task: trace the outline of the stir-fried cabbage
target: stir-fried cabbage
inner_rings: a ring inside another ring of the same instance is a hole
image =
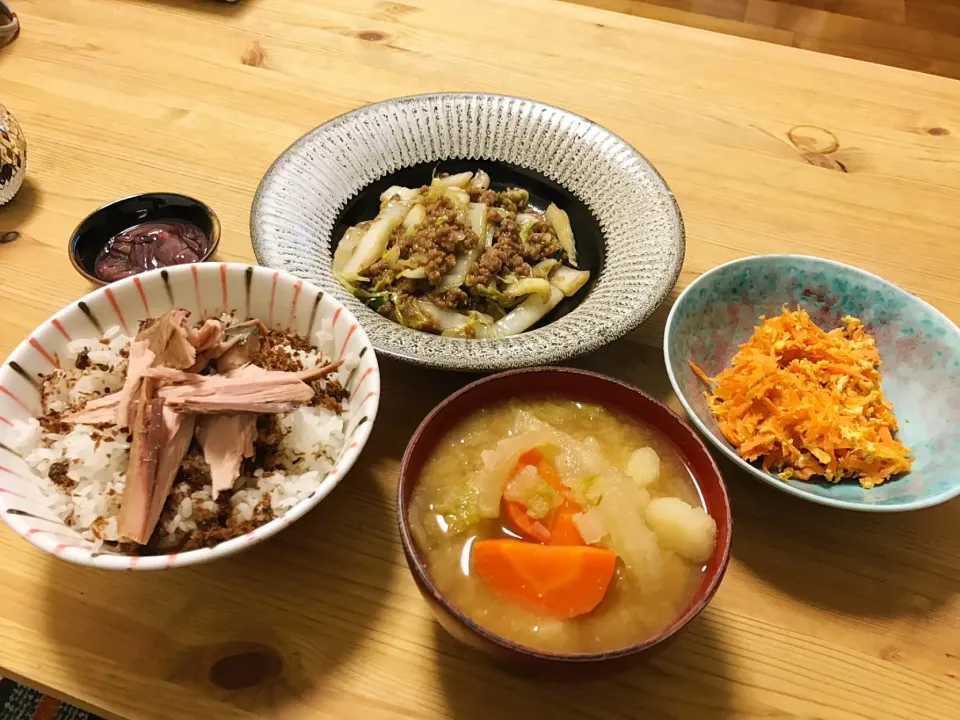
[[[449,187],[453,187],[463,189],[467,188],[473,178],[474,174],[468,171],[440,178],[439,177],[439,182]]]
[[[581,289],[589,279],[590,273],[587,271],[580,271],[561,265],[554,270],[550,276],[550,280],[551,284],[560,289],[564,296],[569,297],[573,295]]]
[[[573,233],[567,213],[555,205],[551,203],[548,207],[545,213],[545,218],[553,227],[556,233],[559,241],[567,256],[568,261],[573,267],[578,268],[576,247]]]
[[[379,215],[348,230],[337,247],[332,265],[334,276],[369,307],[400,324],[423,331],[465,338],[495,339],[515,335],[540,322],[564,298],[581,290],[590,276],[563,263],[569,259],[576,263],[568,217],[553,205],[547,214],[531,204],[528,191],[521,188],[491,189],[491,177],[482,171],[433,177],[428,186],[417,188],[391,186],[382,193]]]
[[[549,302],[552,290],[550,282],[544,279],[538,278],[524,278],[518,280],[514,283],[508,284],[503,294],[507,297],[512,298],[522,297],[528,295],[536,294],[545,302]]]
[[[396,227],[402,222],[408,211],[407,205],[403,203],[392,203],[387,205],[370,226],[358,242],[356,249],[344,266],[343,274],[348,277],[356,276],[363,270],[378,260],[385,251],[391,234]]]
[[[563,299],[563,293],[551,285],[549,298],[545,301],[542,296],[537,294],[528,295],[522,303],[497,322],[493,329],[494,337],[504,337],[521,333],[536,323],[555,307]]]

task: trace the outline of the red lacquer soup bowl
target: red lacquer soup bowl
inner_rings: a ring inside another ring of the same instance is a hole
[[[613,671],[649,658],[662,649],[705,608],[718,588],[728,564],[731,544],[732,522],[728,496],[719,469],[704,444],[690,427],[672,410],[636,388],[611,378],[585,371],[554,367],[542,367],[507,372],[487,377],[468,385],[443,401],[422,422],[407,447],[402,463],[398,495],[398,520],[403,547],[408,564],[421,593],[431,606],[441,626],[457,639],[494,657],[529,670],[553,674],[568,668],[577,676],[596,676],[596,671]],[[516,398],[541,398],[550,396],[598,404],[659,431],[675,448],[696,482],[708,512],[717,523],[717,539],[713,553],[706,563],[699,586],[688,604],[661,633],[645,641],[608,652],[568,654],[536,650],[507,639],[475,623],[451,603],[435,585],[411,533],[409,518],[410,503],[422,471],[446,433],[456,424],[481,408]]]

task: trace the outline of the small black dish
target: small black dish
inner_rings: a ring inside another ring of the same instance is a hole
[[[99,208],[82,221],[72,234],[68,249],[71,261],[77,271],[95,285],[108,285],[95,274],[95,262],[100,252],[111,238],[126,230],[148,222],[175,221],[192,223],[208,237],[208,247],[200,261],[207,261],[216,253],[220,238],[220,223],[216,215],[206,204],[184,195],[169,193],[146,193],[121,199]]]
[[[491,177],[491,188],[497,191],[518,186],[529,191],[531,207],[543,212],[551,202],[564,209],[568,214],[576,242],[578,267],[591,273],[588,284],[573,296],[563,300],[532,329],[547,325],[574,310],[589,294],[602,272],[605,247],[599,223],[584,202],[555,182],[534,171],[505,162],[480,159],[421,163],[392,172],[368,185],[350,199],[336,220],[332,234],[332,253],[348,228],[376,216],[380,210],[380,195],[391,186],[418,187],[429,185],[435,174],[485,171]]]

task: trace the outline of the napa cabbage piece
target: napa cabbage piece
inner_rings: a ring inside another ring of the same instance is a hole
[[[464,482],[449,486],[443,489],[431,506],[431,511],[442,516],[446,524],[446,535],[458,535],[473,530],[482,519],[479,510],[479,492],[474,484],[470,482]]]
[[[347,263],[355,251],[359,243],[365,232],[365,227],[358,226],[354,226],[347,229],[337,246],[334,255],[332,266],[334,273],[342,273]]]
[[[399,273],[398,277],[413,279],[417,280],[422,279],[426,279],[427,275],[425,267],[419,267],[417,268],[411,268],[403,270]]]
[[[544,302],[549,302],[551,294],[551,283],[545,279],[531,277],[517,280],[516,282],[508,284],[502,293],[509,298],[517,298],[532,294],[537,294]]]
[[[572,229],[567,213],[559,208],[555,204],[551,203],[545,212],[545,218],[553,228],[562,247],[567,256],[567,260],[574,268],[578,267],[577,260],[576,246]]]
[[[555,445],[556,440],[551,433],[540,430],[530,430],[500,440],[493,449],[482,451],[481,458],[483,466],[476,478],[476,486],[478,490],[478,506],[481,517],[488,518],[495,518],[499,516],[501,499],[507,483],[510,479],[521,455],[533,449],[544,449]]]
[[[663,572],[663,558],[655,535],[646,522],[644,511],[651,501],[648,493],[637,485],[633,479],[621,471],[592,448],[581,443],[568,434],[524,411],[518,411],[516,427],[521,436],[528,433],[537,433],[548,437],[553,441],[548,447],[556,448],[554,462],[563,483],[572,490],[582,492],[582,484],[586,478],[593,477],[601,499],[583,514],[591,513],[586,529],[594,539],[600,533],[603,545],[615,551],[632,577],[636,579],[641,592],[652,592],[661,585]]]
[[[396,197],[403,202],[408,202],[419,196],[419,189],[410,188],[399,186],[391,186],[380,195],[380,201],[382,206],[387,204]]]
[[[385,251],[391,235],[394,229],[399,226],[408,213],[408,206],[401,202],[392,202],[385,207],[364,233],[358,242],[355,250],[343,267],[343,275],[348,278],[358,277],[360,272],[379,260]]]
[[[425,207],[421,204],[417,202],[410,210],[406,217],[404,218],[403,223],[405,230],[411,230],[426,220],[426,212]]]
[[[489,174],[482,170],[478,170],[477,172],[470,181],[467,189],[483,191],[489,188],[491,180]]]
[[[561,265],[554,270],[550,276],[550,283],[554,286],[561,290],[564,296],[570,297],[577,293],[586,283],[589,279],[590,275],[589,271],[584,271],[576,270],[566,266]]]
[[[526,299],[521,304],[495,323],[493,333],[495,337],[505,337],[518,334],[526,330],[535,324],[554,308],[563,298],[563,292],[551,285],[549,298],[545,301],[542,296],[538,294],[527,295]]]
[[[441,333],[443,336],[475,339],[491,337],[491,330],[494,320],[491,316],[485,314],[477,311],[468,311],[466,314],[466,321],[460,326],[445,329]]]
[[[496,287],[496,281],[494,280],[487,285],[479,285],[474,287],[473,291],[477,294],[490,300],[494,303],[504,308],[510,308],[517,304],[519,299],[508,297]]]
[[[503,497],[508,500],[522,504],[526,509],[529,516],[535,519],[545,518],[550,512],[561,504],[562,500],[560,494],[541,477],[534,466],[526,465],[517,472],[504,488]]]
[[[538,278],[549,279],[552,272],[556,269],[561,266],[560,261],[552,258],[548,258],[536,264],[532,269],[532,276]]]
[[[470,184],[474,176],[474,173],[468,171],[440,178],[438,178],[439,182],[448,187],[466,189]],[[487,176],[487,182],[489,185],[489,176]]]

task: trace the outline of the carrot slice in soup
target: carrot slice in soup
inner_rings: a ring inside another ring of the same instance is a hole
[[[587,546],[549,546],[504,539],[475,541],[472,548],[473,567],[482,580],[501,598],[521,605],[532,611],[559,618],[571,618],[589,613],[602,601],[615,571],[616,555],[612,550]]]
[[[565,499],[563,503],[551,517],[548,527],[549,537],[546,542],[550,545],[565,546],[581,546],[585,544],[573,519],[574,515],[581,512],[581,508],[571,500]]]
[[[548,543],[551,538],[551,532],[544,524],[529,515],[525,506],[521,503],[504,499],[502,503],[502,511],[515,530],[525,537],[539,542]]]

